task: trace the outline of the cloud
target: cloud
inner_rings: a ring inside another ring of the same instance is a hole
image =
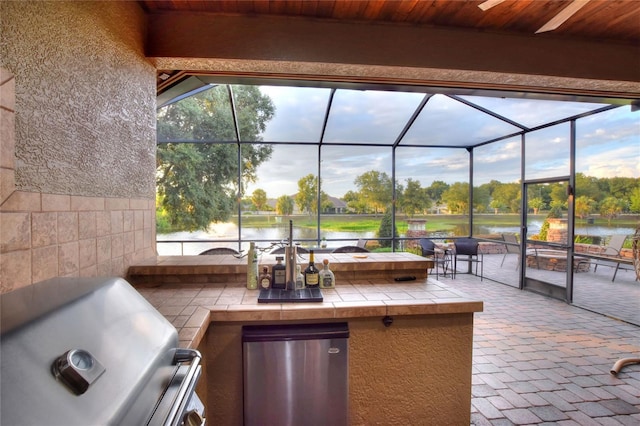
[[[401,142],[419,145],[442,145],[450,148],[416,148],[400,146],[396,151],[396,178],[401,183],[410,178],[419,180],[423,186],[429,186],[435,179],[447,182],[469,181],[469,154],[462,147],[515,132],[518,128],[443,95],[434,95]],[[274,144],[274,154],[270,162],[259,166],[257,184],[249,185],[248,191],[258,188],[265,189],[270,198],[297,193],[297,181],[304,176],[318,173],[318,143],[331,89],[311,88],[262,87],[263,92],[271,96],[276,106],[276,115],[263,134],[265,141],[280,142],[309,142],[309,146]],[[325,135],[325,141],[392,144],[425,95],[419,93],[343,90],[336,90]],[[640,113],[632,113],[627,106],[576,120],[577,148],[576,170],[595,177],[627,176],[640,178]],[[340,197],[350,190],[355,190],[354,179],[367,171],[376,170],[392,175],[392,148],[388,146],[341,146],[325,143],[322,148],[321,176],[324,190],[331,195]],[[570,124],[563,123],[526,134],[526,179],[569,175]],[[599,108],[602,104],[551,101],[535,99],[510,99],[475,97],[462,97],[510,119],[532,127]],[[520,179],[521,142],[518,136],[507,140],[478,147],[474,151],[474,181],[476,185],[491,181],[514,182]]]

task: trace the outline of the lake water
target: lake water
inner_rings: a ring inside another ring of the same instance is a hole
[[[237,242],[232,241],[216,243],[206,242],[206,240],[238,240],[239,236],[237,225],[232,223],[213,224],[208,231],[186,232],[180,232],[157,235],[157,241],[176,241],[175,243],[165,242],[157,243],[158,255],[190,255],[197,254],[214,246],[223,246],[238,249]],[[258,247],[267,248],[270,242],[284,241],[288,239],[288,226],[275,226],[268,228],[243,228],[241,240],[246,241],[257,241]],[[375,232],[323,232],[322,236],[329,240],[328,245],[335,247],[346,245],[355,245],[359,239],[368,239],[377,237]],[[583,226],[585,227],[576,227],[574,234],[592,236],[609,236],[615,234],[621,234],[632,235],[636,230],[632,228],[623,227]],[[520,227],[478,226],[474,230],[474,234],[487,234],[518,233]],[[297,241],[311,240],[316,241],[316,229],[295,228],[293,238]],[[529,228],[530,234],[537,234],[542,225],[542,221],[531,221]],[[453,233],[457,235],[463,235],[468,233],[468,227],[462,226]],[[243,243],[242,250],[248,250],[248,243]],[[444,233],[438,236],[444,238],[448,236]],[[191,241],[183,244],[177,241]],[[304,245],[314,245],[310,241]]]

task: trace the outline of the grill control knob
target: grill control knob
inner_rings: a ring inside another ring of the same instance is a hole
[[[196,410],[191,410],[186,412],[183,418],[183,426],[205,426],[205,420],[201,414]]]

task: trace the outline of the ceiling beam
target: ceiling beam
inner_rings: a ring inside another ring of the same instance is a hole
[[[146,53],[148,57],[200,58],[257,61],[275,61],[376,66],[387,66],[496,72],[500,73],[630,82],[640,83],[640,49],[634,45],[592,42],[544,35],[518,35],[434,27],[421,27],[406,25],[325,21],[291,17],[271,16],[252,17],[248,16],[187,13],[153,13],[148,15],[148,30]]]

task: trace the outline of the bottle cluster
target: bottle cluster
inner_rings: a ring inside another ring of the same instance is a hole
[[[298,263],[296,266],[295,289],[312,288],[335,288],[335,276],[329,267],[329,260],[324,258],[322,269],[318,268],[315,263],[314,251],[310,251],[309,256],[309,264],[303,269]],[[270,268],[264,264],[262,270],[257,278],[255,287],[250,287],[248,281],[248,288],[252,289],[257,287],[257,285],[264,289],[279,289],[283,290],[287,288],[286,267],[283,256],[276,256],[276,264]],[[257,270],[257,262],[255,269],[252,261],[249,270]]]

